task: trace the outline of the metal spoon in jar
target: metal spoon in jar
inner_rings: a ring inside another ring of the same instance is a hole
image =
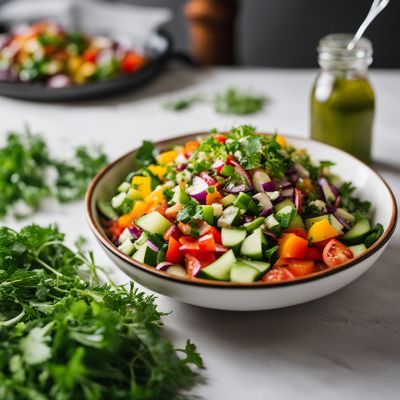
[[[352,40],[348,44],[346,49],[350,51],[353,50],[357,43],[360,39],[367,28],[370,24],[376,17],[388,4],[390,0],[374,0],[368,14],[356,33]]]

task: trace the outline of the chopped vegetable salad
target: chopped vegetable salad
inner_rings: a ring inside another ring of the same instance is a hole
[[[68,32],[54,22],[45,21],[30,25],[16,26],[8,33],[0,35],[0,81],[44,82],[51,87],[57,88],[97,81],[106,80],[116,76],[135,72],[143,67],[146,61],[145,57],[137,52],[123,47],[122,44],[106,36],[91,36],[78,32]]]
[[[343,182],[330,171],[331,161],[314,161],[305,150],[294,148],[280,135],[258,135],[252,126],[242,125],[225,134],[213,131],[205,138],[187,141],[184,145],[157,151],[151,142],[145,141],[135,157],[141,168],[130,173],[118,188],[118,193],[109,201],[99,201],[98,208],[105,218],[105,224],[109,237],[122,252],[136,260],[172,274],[192,279],[199,278],[240,283],[288,281],[338,266],[364,253],[384,232],[381,224],[371,225],[369,213],[371,204],[354,196],[354,187],[348,182]]]

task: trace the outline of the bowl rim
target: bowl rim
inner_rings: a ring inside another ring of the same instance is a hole
[[[280,282],[266,282],[238,283],[226,281],[209,280],[201,278],[186,278],[171,274],[135,260],[120,251],[102,231],[101,227],[96,222],[93,213],[92,204],[92,200],[95,189],[103,177],[105,175],[121,162],[132,155],[138,148],[129,151],[112,162],[99,171],[90,183],[85,196],[85,213],[90,227],[100,244],[118,258],[123,261],[129,264],[134,268],[138,268],[142,271],[157,277],[181,284],[192,285],[200,287],[231,289],[246,289],[257,288],[270,289],[301,284],[310,282],[330,276],[348,269],[365,260],[380,250],[389,240],[393,234],[397,223],[397,217],[398,211],[396,201],[393,193],[389,186],[383,177],[370,167],[352,155],[342,150],[326,144],[310,139],[298,137],[286,134],[280,134],[285,138],[302,141],[305,145],[310,142],[327,147],[345,154],[364,166],[382,182],[390,195],[392,212],[389,224],[380,238],[362,255],[336,267],[320,271],[304,277],[299,277],[292,280]],[[168,145],[172,142],[181,140],[183,141],[192,139],[209,134],[207,131],[199,131],[166,138],[159,141],[153,142],[156,147],[161,147]],[[257,134],[264,135],[273,135],[272,133],[262,132],[257,132]]]

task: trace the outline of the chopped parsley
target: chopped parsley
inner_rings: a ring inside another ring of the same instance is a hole
[[[354,215],[357,220],[368,217],[371,206],[371,203],[368,201],[364,201],[353,195],[356,188],[353,186],[351,182],[343,182],[339,189],[341,203],[341,207],[343,207],[349,211],[350,213]]]
[[[140,167],[145,167],[155,162],[154,152],[155,148],[154,144],[150,141],[144,140],[141,147],[138,150],[135,157]]]

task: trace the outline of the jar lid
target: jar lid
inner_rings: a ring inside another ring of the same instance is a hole
[[[366,38],[362,37],[351,51],[346,48],[353,37],[353,34],[338,33],[325,36],[321,39],[317,48],[319,55],[319,61],[325,61],[335,63],[340,63],[353,62],[358,60],[366,62],[369,66],[372,61],[372,57],[373,51],[371,42]]]

